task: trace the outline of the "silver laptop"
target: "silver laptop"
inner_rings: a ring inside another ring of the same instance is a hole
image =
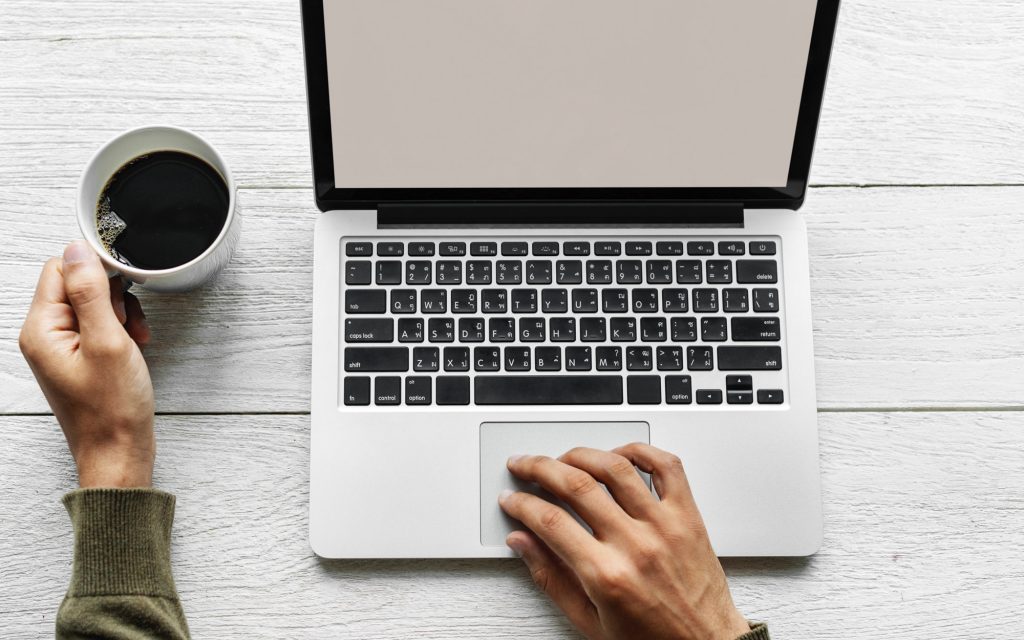
[[[815,553],[822,535],[807,239],[799,208],[804,200],[839,0],[625,2],[621,0],[306,0],[302,1],[315,192],[321,214],[315,232],[309,541],[317,555],[334,558],[500,557],[510,555],[503,539],[518,524],[502,516],[496,497],[504,488],[520,488],[504,467],[509,454],[559,454],[574,446],[609,448],[640,440],[680,455],[719,556],[797,556]]]

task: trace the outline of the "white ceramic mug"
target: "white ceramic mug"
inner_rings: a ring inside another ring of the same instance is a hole
[[[169,292],[187,291],[202,285],[217,275],[229,263],[240,234],[241,217],[238,209],[235,184],[228,168],[220,154],[202,137],[185,129],[169,126],[149,126],[128,131],[115,137],[96,152],[82,174],[77,193],[77,217],[84,237],[98,254],[111,275],[118,274],[152,291]],[[200,255],[187,263],[169,269],[155,270],[139,269],[119,262],[105,250],[100,240],[96,223],[97,205],[101,192],[117,170],[133,159],[157,151],[181,151],[202,159],[216,169],[224,179],[229,193],[229,206],[224,226],[213,244]]]

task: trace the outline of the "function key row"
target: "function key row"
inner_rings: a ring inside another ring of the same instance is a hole
[[[626,241],[568,241],[561,243],[554,241],[536,241],[472,242],[468,244],[464,242],[438,242],[420,241],[406,242],[376,242],[376,253],[373,242],[346,242],[345,253],[347,257],[372,257],[375,253],[379,257],[431,257],[436,255],[458,257],[469,255],[479,257],[518,257],[529,256],[546,257],[562,255],[571,256],[653,256],[709,256],[716,255],[716,243],[712,241]],[[775,255],[777,250],[775,241],[721,241],[717,242],[717,255],[728,256],[758,255],[763,256]]]

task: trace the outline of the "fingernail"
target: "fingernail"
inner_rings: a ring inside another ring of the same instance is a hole
[[[63,254],[63,260],[64,264],[75,264],[87,261],[95,254],[86,242],[82,240],[75,240],[66,247]]]
[[[126,318],[126,309],[125,302],[123,298],[119,298],[115,300],[116,308],[117,316]]]
[[[514,492],[510,490],[506,489],[501,491],[498,497],[499,503],[504,503]]]
[[[513,455],[508,458],[507,463],[509,465],[511,465],[522,459],[526,457],[525,455],[517,454],[518,455]]]
[[[516,556],[521,558],[523,555],[523,549],[521,541],[517,538],[511,535],[506,539],[506,544],[510,549]]]

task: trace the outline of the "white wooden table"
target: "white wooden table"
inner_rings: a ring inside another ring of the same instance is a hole
[[[18,351],[16,338],[41,263],[78,234],[72,211],[76,177],[92,150],[120,130],[145,123],[168,122],[202,131],[221,149],[238,177],[245,222],[237,258],[213,286],[187,297],[142,295],[156,338],[148,357],[157,391],[158,485],[180,496],[173,551],[177,580],[194,635],[200,638],[566,638],[573,633],[513,561],[323,562],[311,555],[306,538],[312,228],[314,221],[297,2],[177,0],[157,2],[5,0],[0,11],[0,539],[0,638],[48,636],[69,575],[71,532],[58,498],[75,484],[61,434]],[[737,602],[749,616],[769,621],[777,638],[989,638],[1016,635],[1024,607],[1024,4],[1018,0],[847,0],[843,7],[805,215],[809,224],[826,534],[822,552],[807,560],[739,560],[726,563]]]

